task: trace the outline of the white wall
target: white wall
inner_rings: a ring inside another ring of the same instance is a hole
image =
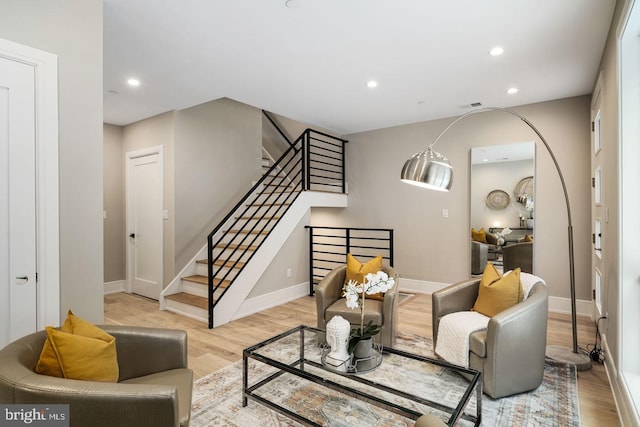
[[[103,277],[102,162],[103,139],[102,134],[102,0],[64,0],[50,1],[28,0],[3,0],[0,15],[0,37],[58,55],[59,101],[59,214],[60,228],[60,290],[61,318],[65,317],[68,309],[92,322],[103,322]]]

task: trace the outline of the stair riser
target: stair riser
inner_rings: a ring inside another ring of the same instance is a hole
[[[208,294],[207,286],[192,282],[184,280],[182,282],[182,290],[183,292],[207,298]],[[219,297],[222,293],[224,289],[218,289],[214,294],[214,299]]]
[[[196,270],[195,274],[200,275],[207,277],[208,275],[208,270],[206,264],[202,264],[198,263],[196,266]],[[229,272],[230,268],[224,267],[218,271],[219,267],[214,267],[214,272],[219,271],[216,275],[216,276],[221,278],[225,276]],[[231,276],[236,274],[237,273],[232,272],[228,274],[228,277],[233,277]],[[239,270],[236,267],[235,271]]]
[[[208,311],[197,307],[168,299],[166,301],[166,309],[173,312],[195,319],[207,323],[208,321]]]

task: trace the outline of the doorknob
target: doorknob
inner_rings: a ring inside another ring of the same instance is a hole
[[[129,235],[130,238],[135,238],[135,233],[132,233],[130,234]]]
[[[21,284],[25,284],[27,283],[29,279],[28,276],[18,276],[17,275],[16,280],[24,280],[24,283]]]

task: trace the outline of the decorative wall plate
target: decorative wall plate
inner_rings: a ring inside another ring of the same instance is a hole
[[[509,205],[510,201],[510,196],[505,191],[501,190],[493,190],[487,195],[486,200],[486,205],[491,209],[496,210],[500,210],[504,209]]]

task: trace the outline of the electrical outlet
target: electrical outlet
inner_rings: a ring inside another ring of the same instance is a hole
[[[291,268],[287,268],[287,272],[286,273],[288,278],[291,278],[292,276],[292,270]]]
[[[449,213],[448,209],[444,208],[446,209],[442,209],[442,218],[447,218],[449,217]]]

